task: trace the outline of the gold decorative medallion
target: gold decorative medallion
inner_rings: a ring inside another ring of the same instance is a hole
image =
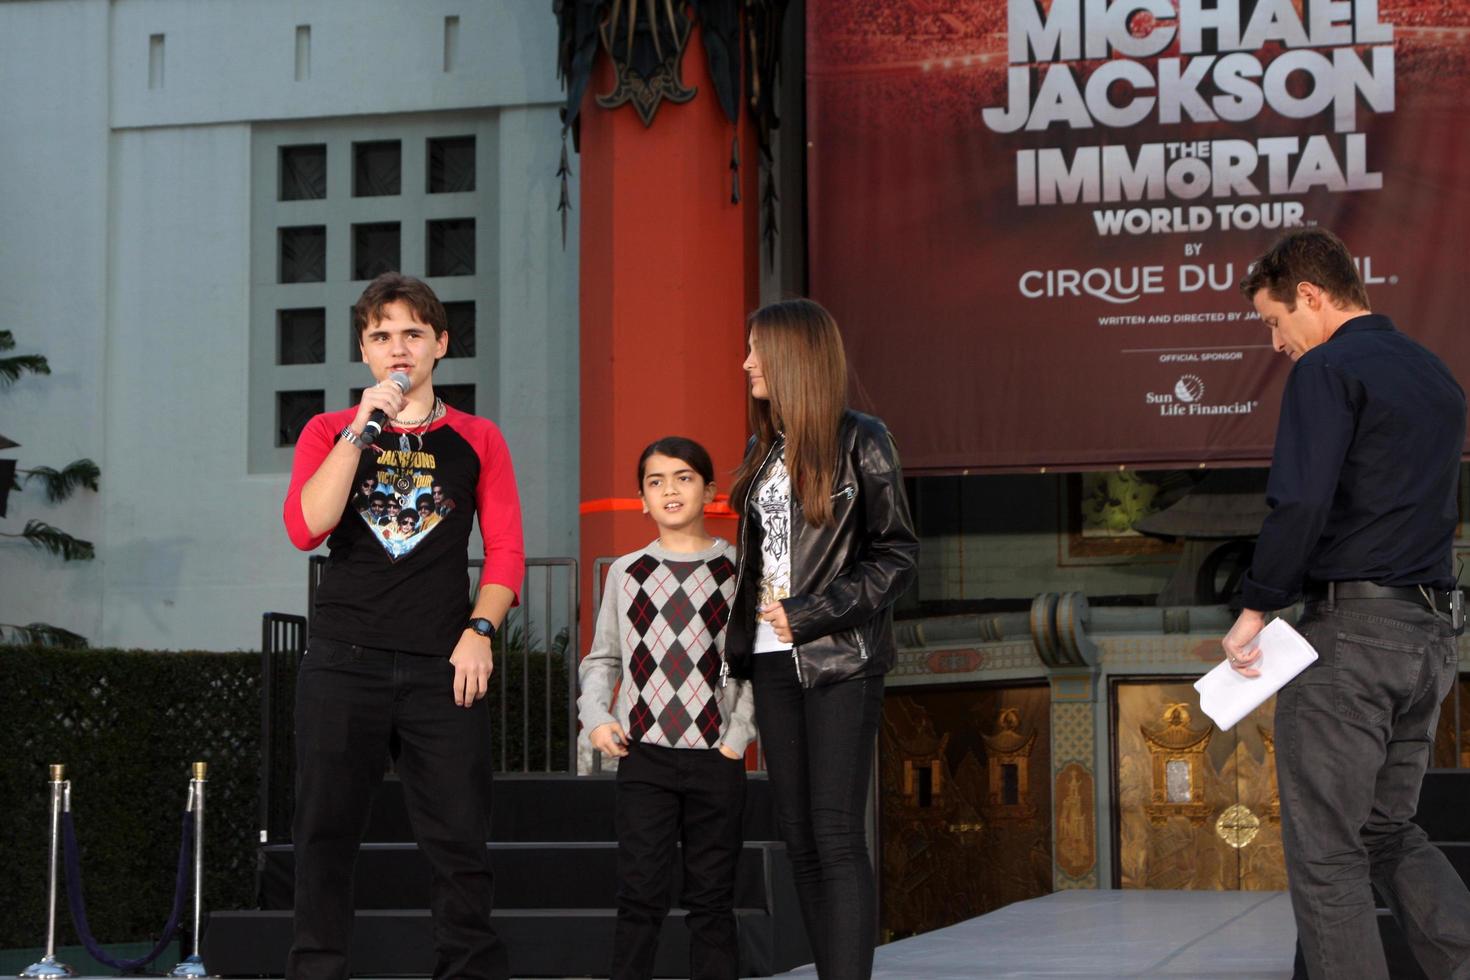
[[[1241,804],[1235,804],[1225,810],[1217,820],[1215,826],[1216,834],[1231,847],[1241,849],[1249,845],[1256,837],[1260,829],[1261,821],[1249,808]]]

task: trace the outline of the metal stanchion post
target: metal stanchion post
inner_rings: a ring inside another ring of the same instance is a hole
[[[207,764],[201,761],[193,763],[193,777],[190,782],[187,809],[193,810],[194,818],[194,872],[193,877],[194,909],[192,938],[193,952],[169,972],[168,977],[208,977],[200,951],[200,940],[202,920],[203,857],[205,814],[205,786],[207,779]]]
[[[18,975],[22,978],[64,977],[76,976],[75,970],[66,964],[58,962],[55,956],[56,907],[58,890],[58,858],[60,847],[60,833],[61,815],[64,809],[69,810],[70,783],[64,779],[65,766],[53,763],[49,768],[51,798],[48,886],[48,916],[46,953],[42,959]]]

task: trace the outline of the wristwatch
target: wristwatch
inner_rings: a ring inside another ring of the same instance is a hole
[[[339,439],[347,441],[360,449],[364,449],[372,444],[372,440],[363,435],[360,435],[354,432],[349,424],[343,429],[339,435]]]
[[[496,626],[487,618],[476,617],[469,620],[466,628],[471,630],[482,636],[492,640],[496,634]]]

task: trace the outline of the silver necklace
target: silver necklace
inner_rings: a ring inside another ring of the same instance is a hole
[[[403,422],[396,419],[392,420],[393,424],[401,429],[412,430],[422,427],[422,431],[410,431],[400,432],[399,441],[400,451],[406,454],[422,451],[424,443],[423,436],[429,426],[440,417],[443,412],[443,404],[440,398],[436,396],[430,412],[422,419],[411,422]],[[411,443],[411,438],[417,440],[417,448]]]
[[[416,420],[406,420],[395,418],[391,419],[392,424],[401,429],[414,429],[436,419],[441,411],[442,403],[437,395],[429,411],[424,418]]]

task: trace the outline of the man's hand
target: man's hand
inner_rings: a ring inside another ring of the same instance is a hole
[[[611,757],[622,757],[628,754],[625,735],[619,724],[614,722],[601,725],[593,729],[589,734],[589,741],[593,747]]]
[[[351,426],[356,433],[361,434],[366,423],[374,410],[382,410],[389,419],[397,417],[406,403],[406,396],[396,384],[385,379],[363,390],[362,398]]]
[[[728,759],[733,760],[737,760],[743,758],[742,754],[735,751],[723,743],[718,746],[718,751]]]
[[[761,618],[771,625],[778,639],[785,643],[793,643],[793,637],[783,605],[779,600],[760,607],[759,611]]]
[[[493,672],[493,657],[490,639],[466,628],[449,660],[455,667],[453,690],[456,705],[469,708],[486,694],[490,677]]]
[[[1228,660],[1234,670],[1245,677],[1258,677],[1261,671],[1255,667],[1262,655],[1260,649],[1254,645],[1255,638],[1265,625],[1265,615],[1260,611],[1244,609],[1221,643]]]

